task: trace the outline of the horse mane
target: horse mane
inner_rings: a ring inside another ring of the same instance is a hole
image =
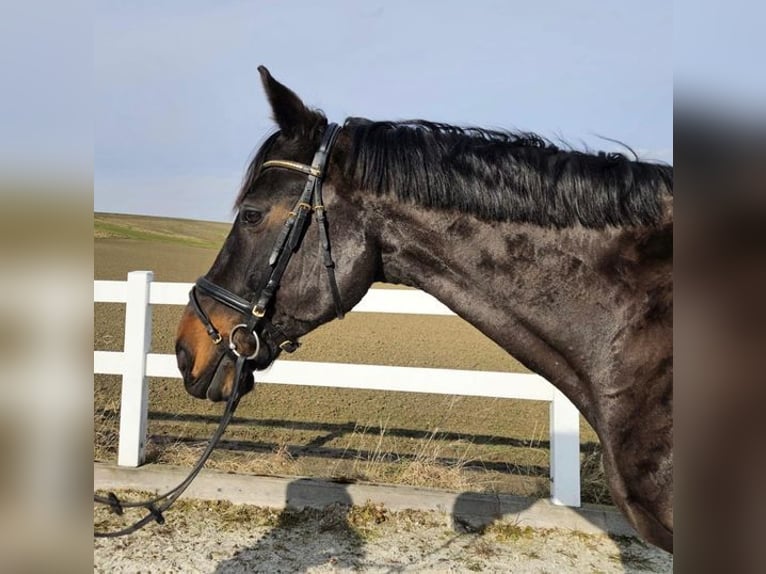
[[[569,227],[579,224],[591,228],[654,224],[662,217],[662,194],[672,194],[673,170],[671,166],[632,160],[619,153],[593,153],[559,148],[536,134],[460,127],[421,120],[394,122],[374,122],[359,118],[347,120],[352,142],[344,169],[355,185],[378,194],[394,194],[398,199],[430,207],[464,211],[486,220],[526,222],[548,227]]]

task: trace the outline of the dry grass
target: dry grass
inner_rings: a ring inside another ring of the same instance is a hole
[[[440,463],[447,445],[444,440],[440,438],[438,429],[433,429],[419,445],[415,457],[402,466],[397,482],[417,486],[442,488],[452,490],[466,490],[469,486],[464,469],[473,461],[470,455],[471,443],[462,444],[462,441],[449,443],[450,449],[464,447],[461,453],[457,456],[455,461],[447,464]]]
[[[119,406],[112,401],[106,409],[98,410],[94,413],[94,460],[104,462],[116,459],[119,437],[119,422],[118,418]]]
[[[505,457],[516,460],[499,469],[497,465],[497,447],[487,448],[464,438],[456,438],[435,428],[416,438],[403,438],[390,433],[384,423],[375,427],[357,426],[333,439],[333,447],[338,452],[328,457],[307,447],[312,435],[293,435],[287,430],[274,434],[270,447],[251,450],[249,436],[259,434],[258,429],[240,429],[233,425],[226,436],[230,442],[214,451],[206,466],[213,469],[246,474],[306,476],[355,482],[398,484],[463,492],[496,492],[543,498],[550,496],[550,484],[547,476],[531,469],[548,468],[550,452],[540,436],[527,442],[527,446],[510,448]],[[193,466],[203,451],[212,432],[212,424],[179,423],[163,423],[161,434],[150,434],[147,444],[147,462],[187,467]],[[94,451],[94,460],[110,462],[116,459],[118,424],[116,405],[110,403],[109,408],[96,413]],[[604,478],[599,449],[584,454],[581,471],[583,501],[608,505],[611,501]]]
[[[463,492],[507,492],[530,496],[548,496],[548,479],[544,477],[487,470],[481,454],[472,442],[464,439],[451,439],[435,428],[420,438],[403,440],[398,437],[390,437],[385,426],[379,428],[357,427],[337,441],[343,444],[343,451],[329,459],[307,453],[287,436],[280,437],[269,450],[253,451],[246,447],[239,449],[236,440],[222,448],[216,449],[206,464],[207,468],[246,474],[305,476],[355,482],[398,484]],[[206,446],[207,440],[198,438],[203,431],[187,423],[167,436],[149,434],[146,462],[187,467],[194,465]],[[115,460],[118,423],[116,415],[105,412],[99,415],[93,457],[100,462]],[[529,454],[535,460],[547,465],[547,451],[537,447],[529,447]]]
[[[416,441],[416,451],[405,456],[398,450],[388,450],[399,445],[395,441],[387,448],[388,439],[385,426],[381,425],[378,429],[372,430],[368,427],[355,427],[345,442],[343,456],[334,463],[331,473],[331,478],[356,480],[374,483],[389,483],[456,490],[463,490],[469,487],[465,471],[466,466],[473,461],[469,455],[471,445],[462,441],[449,441],[440,436],[439,429],[434,429],[423,438]],[[451,456],[457,448],[462,448],[462,453],[457,457]],[[370,439],[374,439],[374,447],[368,448]],[[365,453],[354,456],[349,453]]]
[[[291,508],[280,509],[232,503],[224,500],[207,500],[180,498],[171,507],[176,520],[186,514],[209,514],[224,526],[240,527],[244,524],[251,526],[284,527],[305,520],[316,520],[323,530],[331,530],[339,527],[345,529],[350,527],[359,533],[368,534],[373,528],[386,522],[393,521],[405,529],[412,527],[431,527],[443,525],[444,521],[442,514],[432,511],[391,511],[381,504],[375,504],[369,501],[363,505],[349,506],[334,504],[322,509],[304,508],[299,510]],[[104,505],[94,505],[95,524],[99,528],[114,528],[126,521],[126,517],[118,517]],[[115,491],[119,498],[124,501],[142,500],[156,496],[154,492],[124,489]],[[129,512],[141,514],[145,513],[144,508]],[[98,495],[105,496],[107,492],[97,490]]]
[[[514,542],[519,540],[532,538],[535,535],[545,531],[545,529],[534,529],[528,526],[521,526],[515,522],[499,521],[494,521],[483,530],[482,534],[490,536],[499,541],[504,542]]]
[[[497,555],[499,552],[497,546],[491,542],[485,539],[478,539],[472,547],[473,552],[480,558],[490,558]]]
[[[589,502],[599,504],[612,504],[612,500],[609,491],[605,478],[600,445],[591,452],[586,453],[581,462],[581,490],[582,498]]]
[[[375,527],[389,520],[391,513],[381,504],[377,504],[367,501],[365,505],[361,506],[353,506],[347,509],[347,513],[344,519],[355,531],[360,538],[364,540],[372,537],[375,531]]]
[[[211,455],[206,464],[206,468],[236,473],[266,475],[291,475],[300,476],[290,454],[286,450],[280,449],[272,453],[264,454],[249,454],[245,456],[239,453],[218,449]],[[150,440],[146,450],[152,455],[147,457],[147,462],[186,467],[192,467],[197,461],[206,447],[207,443],[203,441],[193,444],[178,441],[168,444],[158,445]]]

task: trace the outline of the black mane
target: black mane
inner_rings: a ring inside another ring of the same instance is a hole
[[[565,227],[580,224],[587,227],[623,226],[652,224],[660,219],[662,194],[672,194],[673,171],[671,166],[630,160],[622,154],[601,152],[597,154],[561,149],[536,134],[503,132],[476,128],[463,128],[420,120],[400,122],[373,122],[361,119],[351,119],[345,123],[352,133],[352,143],[345,170],[358,186],[378,194],[393,194],[400,199],[431,207],[462,210],[488,220],[527,222],[550,227]]]

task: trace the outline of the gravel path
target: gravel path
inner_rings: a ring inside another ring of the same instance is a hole
[[[280,573],[309,572],[315,573],[358,572],[374,573],[423,572],[606,573],[655,573],[672,572],[672,556],[632,538],[616,538],[559,530],[536,530],[507,523],[494,523],[482,532],[468,532],[451,524],[448,515],[432,512],[390,512],[372,505],[350,508],[337,505],[324,510],[283,511],[221,502],[183,500],[168,516],[168,524],[161,526],[154,524],[125,539],[96,539],[94,543],[94,572],[105,573],[133,572]],[[96,512],[97,526],[108,526],[114,520],[101,510]]]

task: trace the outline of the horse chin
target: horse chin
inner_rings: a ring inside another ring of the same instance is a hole
[[[243,396],[252,390],[254,386],[253,370],[251,365],[247,364],[240,375],[239,382],[233,380],[235,373],[235,363],[230,357],[225,357],[213,374],[211,378],[204,397],[213,402],[220,402],[228,399],[233,389],[238,384],[240,391],[240,396]]]
[[[196,398],[207,399],[213,402],[220,402],[228,399],[235,385],[234,379],[236,368],[236,359],[228,353],[221,353],[215,362],[208,366],[205,372],[194,380],[186,383],[186,391]],[[254,379],[253,372],[264,370],[271,366],[280,352],[269,345],[264,345],[258,356],[253,360],[246,361],[238,383],[240,391],[240,396],[244,396],[254,388]]]
[[[234,379],[236,368],[236,361],[229,355],[224,355],[210,377],[210,381],[205,392],[204,397],[214,402],[220,402],[228,399],[236,384],[239,384],[240,396],[244,396],[254,388],[254,371],[266,369],[272,365],[278,353],[273,351],[268,345],[264,345],[258,356],[253,360],[246,361],[238,383]]]
[[[213,374],[208,385],[206,393],[206,398],[213,402],[218,402],[224,400],[224,388],[233,388],[230,382],[233,376],[233,363],[227,358],[224,359]]]

